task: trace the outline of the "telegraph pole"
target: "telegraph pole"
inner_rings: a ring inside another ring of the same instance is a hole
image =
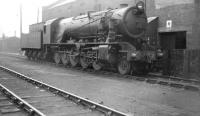
[[[22,36],[22,4],[20,4],[20,40]]]
[[[20,48],[22,45],[22,25],[23,27],[22,20],[23,22],[22,17],[22,3],[20,3]]]
[[[147,2],[148,1],[144,0],[145,6],[145,14],[147,11]]]
[[[37,23],[39,23],[40,10],[38,6],[37,13]]]

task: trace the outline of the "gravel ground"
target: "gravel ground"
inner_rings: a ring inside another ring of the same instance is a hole
[[[38,80],[49,84],[59,88],[78,95],[99,103],[103,103],[105,105],[126,113],[132,114],[135,116],[200,116],[200,92],[195,92],[179,89],[158,85],[154,85],[143,82],[136,81],[127,79],[123,79],[115,77],[111,77],[107,78],[102,76],[85,73],[83,72],[70,70],[65,68],[47,64],[30,61],[27,60],[23,57],[12,54],[0,54],[0,64],[24,74]]]

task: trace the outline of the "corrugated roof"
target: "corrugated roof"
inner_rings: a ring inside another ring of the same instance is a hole
[[[148,23],[149,23],[157,19],[159,17],[148,17]]]

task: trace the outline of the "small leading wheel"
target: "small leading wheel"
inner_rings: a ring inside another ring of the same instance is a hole
[[[25,56],[28,57],[28,50],[25,50]]]
[[[129,61],[125,60],[121,60],[118,65],[118,72],[123,75],[129,74],[131,69],[131,63]]]
[[[94,70],[98,71],[102,69],[103,65],[102,67],[102,64],[97,61],[93,62],[92,66]]]
[[[56,64],[60,64],[61,62],[61,58],[59,53],[54,53],[54,58],[53,56],[54,61]]]
[[[140,66],[141,66],[140,69],[140,73],[144,75],[147,75],[150,71],[150,64],[146,63],[141,63]]]
[[[79,57],[74,55],[73,55],[71,56],[70,57],[70,63],[72,67],[74,67],[78,66],[79,62]]]
[[[39,60],[43,58],[41,58],[42,56],[42,51],[39,51],[37,55],[37,59],[39,59]]]
[[[29,60],[30,60],[30,55],[31,51],[28,50],[26,55]]]
[[[70,60],[69,56],[65,53],[63,53],[62,55],[61,53],[61,58],[62,64],[66,66],[67,65],[69,64]]]
[[[132,74],[141,75],[145,75],[149,73],[150,69],[150,64],[143,62],[133,62],[132,65],[131,69],[132,67]]]
[[[84,69],[88,68],[89,64],[87,61],[88,60],[84,57],[81,57],[80,59],[80,63],[83,69]]]

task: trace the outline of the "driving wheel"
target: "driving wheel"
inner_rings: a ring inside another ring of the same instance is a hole
[[[129,61],[125,60],[121,60],[118,65],[118,72],[123,75],[129,74],[130,72],[131,67],[131,63]]]
[[[65,53],[64,52],[61,56],[61,60],[63,65],[65,65],[65,66],[69,64],[70,60],[69,56]]]
[[[84,69],[88,68],[89,64],[87,61],[88,60],[84,57],[81,57],[80,59],[80,63],[83,69]]]
[[[57,64],[61,63],[61,58],[59,53],[54,53],[54,57],[53,58],[55,63]]]
[[[98,71],[102,69],[102,64],[97,61],[93,62],[92,66],[94,70]]]

